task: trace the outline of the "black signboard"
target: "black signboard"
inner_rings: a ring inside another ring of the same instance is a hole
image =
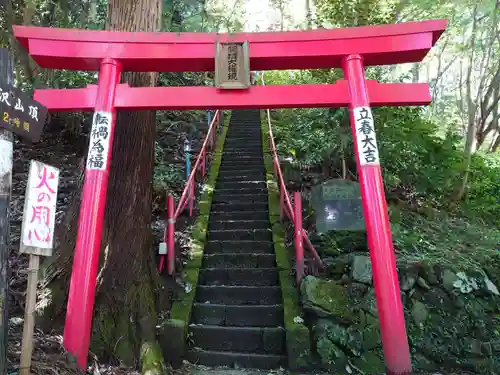
[[[20,90],[7,83],[0,76],[0,125],[13,133],[18,135],[25,139],[35,142],[39,141],[48,112],[47,108],[32,99]]]
[[[314,187],[311,192],[311,200],[316,218],[316,229],[318,233],[323,233],[332,230],[364,230],[365,228],[359,184],[353,181],[339,179],[335,179],[323,183]]]

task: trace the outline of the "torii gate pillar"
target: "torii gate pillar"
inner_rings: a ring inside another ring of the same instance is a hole
[[[350,102],[349,107],[350,118],[361,190],[364,215],[372,265],[372,270],[383,346],[387,370],[387,374],[411,374],[411,366],[409,349],[395,259],[387,207],[375,136],[373,116],[372,117],[364,72],[363,58],[359,55],[349,55],[342,60],[342,68],[349,87]],[[374,146],[368,152],[363,150],[363,145]],[[363,129],[363,125],[372,128]]]

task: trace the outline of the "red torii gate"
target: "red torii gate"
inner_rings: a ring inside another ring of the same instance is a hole
[[[81,367],[86,366],[91,327],[100,246],[116,110],[215,109],[321,107],[349,107],[371,259],[387,374],[410,374],[411,364],[392,241],[377,149],[368,157],[363,145],[367,138],[361,138],[373,127],[370,106],[396,106],[425,105],[431,102],[429,86],[423,83],[387,84],[364,80],[364,66],[419,62],[424,58],[446,28],[446,19],[402,24],[327,30],[229,34],[116,32],[14,26],[14,35],[42,68],[100,71],[98,84],[81,89],[53,90],[35,90],[34,98],[52,111],[95,111],[97,116],[110,122],[103,165],[97,167],[87,163],[64,335],[64,344],[67,350],[76,356]],[[249,44],[250,66],[252,70],[343,68],[345,79],[331,85],[253,86],[245,90],[221,90],[211,87],[146,87],[132,88],[119,82],[121,73],[127,71],[152,71],[156,72],[215,71],[215,42],[245,42]],[[376,142],[372,131],[370,141]]]

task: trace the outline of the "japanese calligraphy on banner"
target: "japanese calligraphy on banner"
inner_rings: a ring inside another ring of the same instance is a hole
[[[55,216],[59,176],[59,170],[56,168],[37,161],[32,160],[31,163],[25,197],[25,202],[22,227],[20,252],[36,255],[49,256],[52,254],[54,227],[55,225]]]
[[[0,78],[0,125],[12,132],[22,137],[34,142],[39,140],[44,126],[48,110],[39,103],[35,101],[18,89],[8,84]]]
[[[379,154],[376,139],[376,135],[374,127],[374,121],[370,107],[358,107],[353,109],[355,122],[357,146],[359,155],[360,165],[379,165]]]
[[[98,111],[94,113],[88,152],[86,170],[104,170],[106,169],[109,152],[110,142],[110,134],[112,118],[112,114],[108,112],[102,112]]]

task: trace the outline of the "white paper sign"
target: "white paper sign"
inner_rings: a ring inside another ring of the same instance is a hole
[[[374,121],[370,107],[358,107],[353,109],[355,123],[357,148],[358,149],[360,165],[380,165],[379,154],[376,139],[376,135],[374,127]]]
[[[110,142],[110,134],[112,118],[112,114],[108,112],[102,112],[98,111],[94,113],[89,145],[86,169],[89,170],[105,170],[107,166]]]
[[[53,244],[53,238],[55,222],[55,216],[59,177],[59,169],[33,160],[31,162],[28,180],[25,197],[25,202],[21,236],[22,240],[21,247],[21,252],[39,255],[50,255]],[[50,249],[46,252],[42,249]]]

